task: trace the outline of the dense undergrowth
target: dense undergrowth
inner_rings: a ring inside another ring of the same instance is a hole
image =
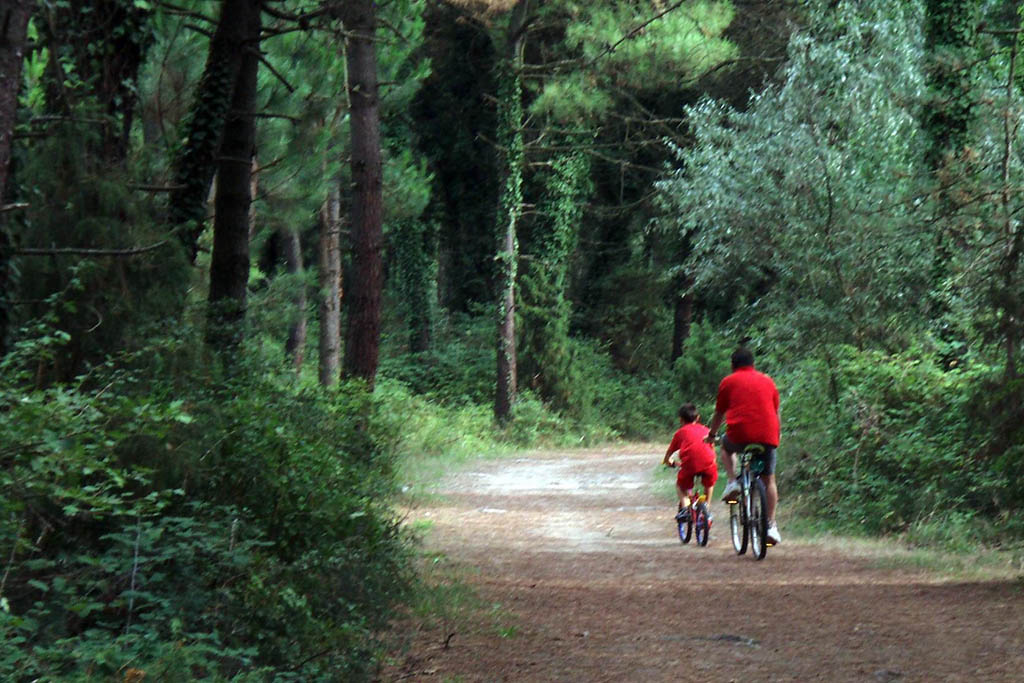
[[[895,534],[911,545],[967,548],[982,545],[1020,549],[1024,531],[1018,516],[1022,476],[1012,464],[1019,461],[1020,441],[1004,442],[1007,426],[996,423],[1010,398],[993,392],[1001,371],[977,358],[967,359],[958,368],[948,369],[918,348],[894,355],[839,347],[830,363],[806,360],[783,374],[785,443],[782,475],[785,485],[807,501],[804,513],[829,529],[869,534]]]
[[[186,357],[192,345],[173,339],[99,367],[71,384],[32,389],[29,373],[64,338],[58,334],[34,338],[3,359],[0,389],[0,430],[4,434],[0,530],[5,541],[0,618],[0,676],[6,680],[121,680],[131,668],[160,680],[232,679],[241,680],[336,680],[367,675],[377,634],[414,585],[410,542],[390,506],[393,484],[393,451],[382,446],[380,405],[356,385],[329,392],[294,384],[259,361],[243,361],[217,377],[191,370],[204,365]]]

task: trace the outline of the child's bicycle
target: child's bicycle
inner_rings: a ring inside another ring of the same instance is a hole
[[[708,542],[712,520],[707,501],[709,492],[705,491],[698,496],[690,496],[689,514],[684,517],[681,516],[682,508],[680,507],[676,517],[678,532],[681,543],[688,544],[695,532],[697,543],[701,546],[706,546]],[[668,467],[672,470],[680,465],[673,461]]]
[[[767,537],[767,525],[766,492],[765,487],[759,476],[764,466],[761,456],[764,452],[764,446],[757,444],[749,444],[739,455],[740,460],[738,481],[741,489],[738,498],[734,501],[729,502],[731,536],[734,548],[739,556],[745,553],[749,543],[752,555],[755,560],[763,559],[770,544]]]
[[[690,501],[689,514],[683,520],[677,516],[677,524],[680,541],[684,544],[688,544],[695,532],[697,543],[701,546],[706,546],[709,540],[709,536],[712,520],[708,510],[706,494],[702,493],[698,496],[691,496]]]

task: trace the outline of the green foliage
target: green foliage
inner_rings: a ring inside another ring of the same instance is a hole
[[[500,198],[500,210],[497,222],[495,240],[499,246],[497,258],[500,264],[499,297],[504,303],[504,292],[516,286],[519,254],[518,247],[518,234],[519,222],[523,209],[523,191],[525,154],[523,129],[524,113],[522,102],[522,81],[516,65],[501,61],[497,67],[495,76],[498,86],[498,114],[497,137],[503,151],[501,174],[503,181]],[[503,318],[506,312],[501,302],[498,318]]]
[[[531,112],[544,115],[554,121],[560,123],[573,121],[583,114],[590,117],[605,117],[614,109],[615,101],[609,92],[596,86],[596,79],[589,75],[581,72],[575,72],[547,83],[531,104]]]
[[[470,456],[495,450],[496,442],[491,411],[486,403],[474,404],[470,403],[444,405],[412,392],[404,385],[392,379],[382,379],[375,389],[374,398],[377,403],[383,442],[401,465],[399,475],[403,481],[419,480],[416,474],[424,459],[437,458],[456,463]]]
[[[211,385],[208,371],[181,373],[177,343],[156,344],[135,355],[126,355],[71,384],[33,390],[24,384],[34,363],[68,338],[62,332],[28,335],[0,364],[0,429],[4,434],[0,517],[4,538],[11,539],[2,588],[0,670],[5,678],[107,679],[129,666],[166,680],[277,674],[303,680],[353,679],[368,676],[376,635],[413,585],[407,540],[387,504],[394,487],[392,460],[381,445],[392,427],[362,388],[347,385],[327,396],[318,389],[291,388],[257,365]]]
[[[607,342],[609,352],[617,368],[631,374],[655,370],[667,364],[671,335],[670,320],[664,302],[662,277],[636,258],[604,276],[597,294],[600,303],[593,312],[593,320],[581,322]]]
[[[754,97],[747,112],[736,111],[724,104],[706,101],[688,110],[696,138],[695,147],[679,151],[682,168],[661,187],[673,218],[667,222],[695,241],[691,261],[698,291],[713,301],[720,297],[739,304],[748,324],[769,321],[771,338],[802,347],[842,340],[860,344],[888,339],[915,324],[915,308],[927,286],[930,245],[912,210],[915,170],[922,153],[916,115],[922,89],[920,34],[912,30],[920,9],[913,3],[843,3],[819,16],[810,32],[793,37],[782,83]]]
[[[691,327],[690,335],[684,342],[682,353],[675,363],[673,369],[673,376],[678,379],[682,401],[692,402],[700,408],[707,406],[701,412],[706,417],[704,421],[709,421],[713,411],[719,383],[730,371],[730,356],[736,345],[725,336],[718,333],[708,323],[698,323]]]
[[[955,2],[944,0],[925,0],[924,5],[925,10],[924,33],[929,51],[928,77],[932,101],[925,111],[922,127],[929,139],[928,164],[936,169],[945,162],[947,157],[957,157],[967,140],[968,128],[973,114],[975,94],[970,86],[972,50],[981,2],[974,0]]]
[[[488,316],[454,316],[448,321],[442,321],[437,330],[437,336],[431,349],[425,352],[382,355],[379,373],[383,377],[398,380],[413,392],[433,401],[447,405],[488,404],[492,401],[495,389],[494,370],[495,365],[494,322]]]
[[[607,358],[584,343],[569,339],[569,353],[578,361],[574,366],[579,373],[568,411],[557,411],[529,390],[523,391],[514,409],[514,421],[496,431],[490,407],[495,391],[494,322],[487,317],[453,319],[450,329],[442,327],[432,350],[424,353],[400,354],[382,359],[380,371],[383,384],[375,391],[395,415],[395,435],[402,435],[394,447],[402,453],[431,456],[440,455],[457,461],[470,454],[505,450],[511,445],[532,447],[547,444],[563,445],[606,440],[615,435],[603,421],[597,394],[597,385],[604,372],[614,375]],[[609,402],[616,400],[609,391]]]
[[[680,79],[697,79],[712,68],[736,55],[736,47],[721,36],[733,20],[734,10],[730,2],[692,0],[661,14],[658,6],[626,3],[568,3],[563,7],[565,26],[564,50],[578,59],[577,68],[559,70],[545,81],[531,107],[532,113],[545,115],[554,121],[562,122],[607,116],[615,110],[617,94],[622,91],[655,92],[663,88],[678,88]]]
[[[496,107],[479,105],[494,93],[495,45],[485,38],[480,26],[462,17],[458,8],[448,3],[429,3],[425,13],[429,23],[429,39],[422,50],[431,56],[432,71],[414,98],[408,111],[413,137],[411,141],[417,153],[428,162],[432,179],[427,219],[437,224],[440,261],[438,291],[440,302],[454,313],[466,313],[474,303],[492,302],[491,287],[495,247],[493,224],[500,184],[496,172],[497,151],[492,143],[494,139]]]
[[[429,349],[434,326],[438,315],[437,289],[436,226],[423,220],[407,219],[400,222],[392,228],[391,237],[394,258],[396,262],[396,274],[394,286],[397,291],[402,315],[406,319],[410,351],[423,352]]]
[[[978,412],[978,387],[992,371],[978,363],[973,370],[947,371],[923,359],[919,349],[895,356],[843,347],[828,363],[804,362],[777,380],[785,388],[783,400],[784,433],[779,467],[790,487],[813,494],[815,509],[828,509],[833,522],[875,533],[905,531],[934,517],[950,522],[949,511],[970,517],[990,514],[1003,502],[999,498],[1007,483],[984,448],[988,435],[975,433],[980,424],[966,418]]]
[[[62,292],[61,328],[73,336],[69,344],[54,354],[53,362],[40,373],[43,379],[68,379],[84,370],[91,363],[99,362],[110,349],[139,348],[142,330],[154,321],[164,319],[181,309],[176,289],[190,279],[184,259],[167,240],[150,198],[131,190],[137,180],[128,169],[106,167],[93,151],[100,141],[98,132],[76,121],[53,126],[47,139],[35,141],[29,154],[19,149],[18,195],[29,203],[15,229],[17,247],[43,251],[16,259],[19,276],[18,298],[25,303],[14,309],[14,326],[50,313],[48,299],[54,292]],[[113,256],[83,256],[82,250],[109,250]],[[116,254],[134,249],[143,250],[132,256]]]

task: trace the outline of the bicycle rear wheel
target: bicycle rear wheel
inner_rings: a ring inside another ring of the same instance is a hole
[[[746,512],[747,507],[746,494],[742,491],[736,502],[728,504],[730,516],[730,527],[732,542],[735,550],[738,555],[742,555],[746,552],[748,539]]]
[[[766,489],[760,478],[755,478],[750,489],[751,499],[751,506],[749,524],[750,543],[752,555],[755,560],[760,560],[764,558],[767,550],[767,523],[766,500]]]
[[[709,522],[707,504],[703,502],[697,504],[694,510],[695,524],[695,530],[697,543],[701,546],[706,546],[709,540],[710,520]]]

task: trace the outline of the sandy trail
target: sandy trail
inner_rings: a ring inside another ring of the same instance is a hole
[[[486,605],[500,606],[504,627],[458,625],[446,648],[438,631],[421,631],[400,661],[384,672],[381,680],[470,681],[1024,681],[1024,584],[1015,579],[965,581],[907,568],[884,569],[873,554],[834,543],[824,545],[787,537],[760,562],[735,555],[729,540],[726,506],[715,502],[711,543],[705,548],[679,544],[672,521],[673,507],[657,490],[654,474],[661,455],[655,447],[627,447],[588,451],[533,453],[512,460],[482,461],[440,483],[438,499],[410,511],[411,520],[430,520],[427,547],[472,570],[468,579]]]

